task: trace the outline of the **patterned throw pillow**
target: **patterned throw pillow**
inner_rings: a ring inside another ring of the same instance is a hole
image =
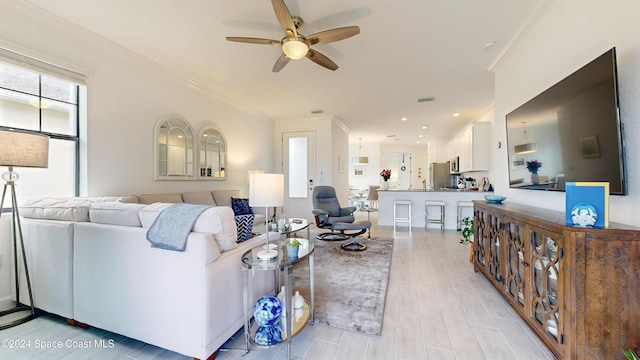
[[[255,215],[251,214],[245,215],[238,215],[234,217],[236,222],[237,230],[237,243],[250,239],[252,234],[252,229]]]
[[[231,197],[231,206],[234,212],[234,215],[242,215],[253,214],[253,212],[250,206],[249,207],[249,203],[248,199],[238,198]]]

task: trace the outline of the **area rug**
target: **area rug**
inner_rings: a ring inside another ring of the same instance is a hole
[[[339,247],[343,242],[331,242],[314,239],[315,247],[315,323],[376,336],[381,334],[385,302],[394,240],[378,238],[372,241],[362,240],[367,245],[367,249],[361,252],[345,251]],[[300,263],[294,267],[293,278],[294,289],[300,291],[308,300],[308,267],[306,261]]]

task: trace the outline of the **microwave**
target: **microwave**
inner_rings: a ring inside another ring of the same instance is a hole
[[[459,157],[457,156],[450,160],[450,173],[453,174],[459,174],[460,170],[459,169]]]

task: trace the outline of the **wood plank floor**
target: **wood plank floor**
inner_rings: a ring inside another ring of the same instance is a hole
[[[392,227],[373,227],[373,237],[394,237],[395,241],[381,337],[373,337],[319,325],[308,326],[292,341],[292,358],[309,360],[356,359],[368,360],[411,359],[518,359],[523,360],[554,359],[550,353],[517,316],[507,303],[501,299],[482,275],[474,273],[468,259],[469,247],[458,243],[458,234],[454,231],[425,230],[416,228],[409,232],[406,227],[400,227],[394,232]],[[20,326],[0,331],[0,340],[31,342],[27,348],[7,348],[5,341],[0,348],[0,359],[169,359],[184,360],[189,358],[160,348],[98,329],[83,329],[68,326],[64,319],[53,316],[43,316]],[[238,351],[220,351],[216,359],[221,360],[287,359],[286,346],[265,350],[254,350],[245,355]],[[48,341],[59,341],[77,346],[101,339],[107,348],[71,348],[67,347],[49,349],[36,348],[36,343],[43,345]],[[232,348],[243,347],[242,335],[239,333],[224,346]],[[376,223],[376,213],[372,213],[372,223]],[[358,217],[366,217],[366,213],[359,213]]]

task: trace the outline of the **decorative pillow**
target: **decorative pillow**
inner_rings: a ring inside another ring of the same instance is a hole
[[[235,215],[235,220],[237,228],[237,243],[242,242],[251,238],[252,230],[254,219],[254,214],[247,214],[245,215]]]
[[[251,207],[250,208],[248,199],[238,198],[231,197],[231,206],[235,216],[242,215],[249,215],[254,213],[252,212]]]

